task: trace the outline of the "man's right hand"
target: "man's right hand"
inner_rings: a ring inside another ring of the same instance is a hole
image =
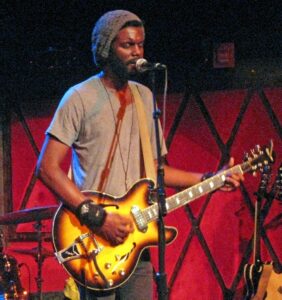
[[[99,235],[109,241],[112,245],[116,245],[121,244],[125,241],[129,234],[133,232],[134,230],[134,226],[131,217],[124,216],[116,213],[110,213],[108,212],[106,216],[105,220],[103,224],[100,228],[96,228],[94,231]]]

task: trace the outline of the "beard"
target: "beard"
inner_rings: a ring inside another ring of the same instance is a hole
[[[113,73],[119,78],[123,80],[128,80],[135,76],[136,75],[136,71],[132,71],[130,72],[126,63],[119,59],[113,51],[111,51],[109,56],[108,63]]]

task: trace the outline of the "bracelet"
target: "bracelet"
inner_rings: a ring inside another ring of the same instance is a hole
[[[201,182],[209,178],[214,176],[216,173],[214,172],[207,172],[203,174],[201,178]]]
[[[94,227],[101,227],[104,223],[107,214],[103,207],[94,203],[91,199],[86,199],[76,208],[75,213],[79,220],[82,225],[85,225],[92,229]]]

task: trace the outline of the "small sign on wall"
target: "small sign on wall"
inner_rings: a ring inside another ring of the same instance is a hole
[[[234,68],[235,66],[235,50],[234,43],[230,42],[226,42],[224,43],[218,43],[214,46],[213,53],[213,67],[216,68]]]

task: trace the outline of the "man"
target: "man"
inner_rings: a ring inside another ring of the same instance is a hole
[[[37,172],[44,183],[57,194],[66,206],[73,211],[81,222],[114,245],[122,244],[135,228],[131,216],[123,216],[116,213],[107,213],[105,209],[89,200],[81,191],[86,190],[95,190],[117,196],[124,195],[134,183],[144,176],[143,158],[140,143],[139,127],[132,86],[136,86],[144,104],[153,152],[154,159],[157,160],[154,133],[154,124],[152,116],[153,107],[152,92],[145,86],[129,80],[131,75],[136,74],[136,61],[143,57],[145,34],[143,24],[139,17],[128,11],[116,10],[107,13],[98,20],[93,30],[92,37],[92,50],[95,64],[102,69],[100,73],[69,89],[63,98],[47,131],[46,138],[38,161]],[[152,299],[152,267],[145,251],[134,273],[125,284],[120,287],[118,291],[120,299],[128,299],[145,300]],[[201,181],[203,174],[183,171],[164,165],[164,178],[166,186],[183,187],[191,186]],[[72,181],[62,169],[61,165],[70,148],[72,149]],[[241,177],[236,175],[227,179],[225,189],[230,190],[239,185]],[[81,299],[100,299],[100,295],[94,292],[80,288]],[[102,295],[101,299],[115,299],[113,294]],[[162,146],[162,155],[166,155],[166,147]],[[234,164],[231,159],[230,165]]]

